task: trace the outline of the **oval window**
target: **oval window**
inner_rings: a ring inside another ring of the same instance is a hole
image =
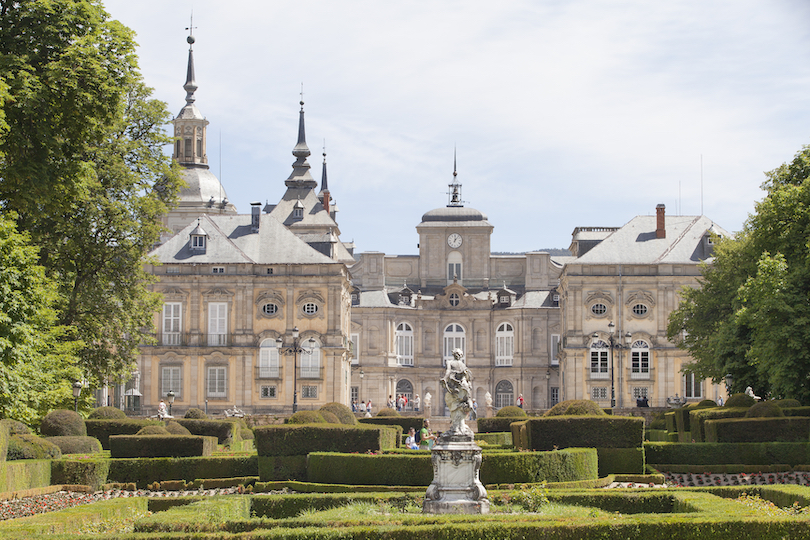
[[[454,293],[452,293],[449,298],[449,302],[451,306],[458,306],[460,302],[460,298],[458,294]]]
[[[647,314],[648,309],[646,305],[642,304],[635,304],[632,309],[634,315],[639,316],[643,316]]]
[[[317,313],[318,309],[318,308],[317,304],[311,302],[309,303],[304,304],[303,308],[303,312],[307,315],[313,315]]]
[[[277,313],[278,311],[278,307],[276,304],[272,303],[267,303],[262,306],[262,312],[266,315],[273,315]]]
[[[607,311],[607,307],[602,303],[597,303],[592,305],[591,310],[593,314],[599,316],[604,315]]]

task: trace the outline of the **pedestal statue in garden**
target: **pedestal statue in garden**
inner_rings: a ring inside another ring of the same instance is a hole
[[[472,395],[471,374],[463,360],[463,352],[459,349],[454,349],[452,360],[448,361],[445,373],[439,382],[446,389],[445,402],[450,412],[451,427],[440,435],[432,450],[432,461],[434,472],[434,478],[426,493],[423,508],[424,513],[489,513],[489,507],[486,490],[479,480],[479,473],[482,461],[482,450],[474,442],[474,434],[466,424],[465,419],[472,408]]]

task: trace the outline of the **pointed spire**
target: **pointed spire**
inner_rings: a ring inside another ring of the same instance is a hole
[[[189,44],[189,51],[187,71],[187,78],[183,88],[187,91],[186,102],[190,106],[195,100],[194,93],[198,87],[196,85],[194,69],[193,46],[195,39],[193,35],[193,11],[190,20],[190,25],[187,29],[189,30],[189,35],[186,40]]]
[[[457,167],[456,150],[454,146],[454,164],[453,179],[452,183],[447,186],[451,189],[448,193],[450,197],[447,207],[462,207],[463,205],[461,198],[461,185],[458,181],[457,176]]]
[[[321,193],[327,192],[328,194],[329,190],[327,180],[327,167],[325,145],[324,141],[323,154],[323,165],[322,170],[321,189]]]
[[[289,187],[302,187],[315,188],[318,184],[312,177],[310,173],[310,166],[306,159],[311,153],[306,143],[305,132],[303,89],[302,83],[299,118],[298,141],[292,153],[297,159],[293,164],[293,171],[284,184]]]

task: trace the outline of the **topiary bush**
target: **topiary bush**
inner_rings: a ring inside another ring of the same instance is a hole
[[[123,419],[127,418],[126,414],[121,410],[114,407],[105,406],[94,409],[89,415],[88,419]]]
[[[174,421],[170,421],[166,423],[165,429],[169,434],[176,435],[191,435],[191,432],[185,427]]]
[[[498,410],[495,417],[504,418],[527,417],[527,413],[521,408],[516,406],[505,406]]]
[[[326,421],[322,415],[317,411],[298,411],[285,420],[285,424],[299,424],[322,423],[326,423]]]
[[[158,425],[148,425],[150,426],[145,426],[138,431],[136,435],[142,436],[145,435],[169,435],[170,433],[165,427]]]
[[[240,431],[240,435],[243,440],[253,440],[254,438],[254,433],[251,429],[245,428]]]
[[[334,424],[339,424],[341,423],[338,418],[335,414],[329,411],[326,411],[322,410],[318,412],[323,416],[327,423]]]
[[[755,404],[756,400],[750,396],[744,393],[737,393],[729,397],[725,404],[725,407],[749,407]]]
[[[50,412],[44,417],[40,425],[40,433],[44,436],[87,436],[87,432],[84,421],[80,415],[74,411],[63,409],[58,409]]]
[[[745,415],[746,418],[780,417],[786,417],[780,406],[771,401],[766,401],[764,402],[760,402],[753,405],[748,409]]]
[[[25,435],[14,435],[9,438],[7,458],[8,461],[30,459],[60,459],[62,454],[59,447],[43,438],[30,434]]]
[[[781,409],[788,408],[797,408],[802,406],[798,400],[794,399],[781,399],[777,400],[773,400],[772,402],[778,405]]]
[[[663,413],[656,413],[653,417],[651,423],[650,421],[649,429],[654,430],[666,430],[666,420]]]
[[[71,454],[90,454],[102,452],[102,447],[100,441],[94,437],[66,436],[59,436],[55,437],[50,437],[45,440],[52,443],[59,447],[62,455]]]
[[[336,402],[331,402],[322,406],[319,410],[322,411],[328,411],[336,415],[341,424],[352,425],[357,424],[357,419],[349,407],[343,404]]]
[[[698,408],[705,408],[716,407],[718,406],[716,402],[712,400],[708,399],[705,399],[701,401],[695,406]]]
[[[399,412],[398,413],[395,409],[389,408],[384,408],[380,409],[376,416],[381,417],[399,417],[401,416]]]
[[[201,410],[197,408],[191,408],[185,413],[184,418],[189,419],[198,419],[203,420],[208,419],[208,416]]]
[[[4,426],[8,428],[10,436],[15,435],[24,435],[31,434],[30,428],[21,422],[11,419],[4,419],[0,421],[0,426]]]
[[[588,415],[603,416],[607,416],[605,412],[601,409],[597,403],[591,400],[567,400],[557,404],[544,414],[544,416],[552,416],[571,415],[584,416]]]

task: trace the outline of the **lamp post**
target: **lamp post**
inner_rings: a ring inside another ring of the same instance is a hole
[[[608,340],[610,351],[610,368],[611,390],[611,408],[616,407],[615,388],[614,365],[614,349],[618,349],[629,348],[631,343],[632,337],[631,333],[627,332],[624,336],[624,344],[615,338],[615,324],[611,321],[608,326],[609,331]],[[592,339],[596,340],[600,339],[599,333],[595,332]]]
[[[176,395],[174,391],[170,390],[167,394],[167,396],[169,408],[168,412],[169,416],[172,416],[172,406],[175,400]]]
[[[75,412],[78,412],[78,399],[81,393],[82,383],[76,380],[72,385],[72,389],[74,400],[74,408]]]
[[[312,337],[308,341],[310,344],[310,349],[305,349],[300,346],[299,337],[299,331],[296,325],[292,331],[292,335],[293,341],[292,346],[282,349],[284,341],[280,336],[276,341],[280,354],[293,355],[294,359],[294,367],[293,372],[294,378],[293,407],[293,414],[297,412],[297,359],[299,354],[305,352],[311,354],[313,348],[314,348],[315,341]]]
[[[729,396],[731,396],[732,387],[733,383],[733,376],[731,373],[727,373],[725,377],[725,383],[728,397]]]

